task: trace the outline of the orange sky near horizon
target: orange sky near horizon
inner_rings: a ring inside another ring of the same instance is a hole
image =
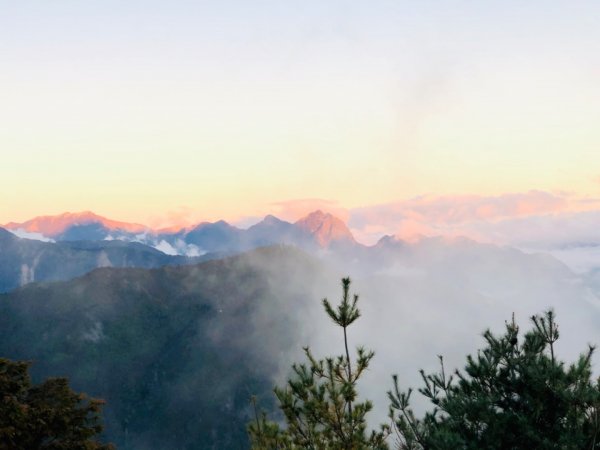
[[[0,5],[0,17],[7,18],[0,34],[0,223],[26,220],[35,216],[89,210],[114,219],[158,225],[184,224],[223,218],[231,221],[278,212],[278,203],[296,199],[328,199],[331,207],[341,210],[404,200],[419,196],[499,195],[534,190],[574,193],[577,197],[600,197],[600,56],[599,2],[581,1],[576,8],[557,1],[471,3],[462,0],[433,8],[421,3],[376,1],[368,6],[357,2],[303,2],[301,10],[296,4],[267,3],[253,8],[234,0],[225,3],[149,2],[142,8],[111,0],[101,5],[38,1],[31,6]]]

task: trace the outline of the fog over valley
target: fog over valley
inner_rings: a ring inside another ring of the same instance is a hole
[[[50,234],[38,221],[38,231],[53,242],[27,239],[2,230],[1,285],[6,293],[0,297],[1,316],[0,353],[11,358],[33,360],[34,376],[68,375],[75,387],[106,400],[106,436],[123,448],[160,448],[194,442],[228,447],[228,439],[243,440],[250,409],[249,395],[257,395],[261,405],[273,412],[274,399],[271,387],[285,384],[292,363],[303,361],[302,347],[309,345],[317,356],[343,354],[343,337],[323,311],[321,298],[336,302],[340,297],[340,278],[350,276],[352,291],[358,294],[362,317],[349,328],[350,347],[365,346],[377,353],[361,384],[360,396],[373,400],[375,407],[368,420],[371,425],[387,421],[387,390],[391,388],[391,374],[399,374],[399,383],[406,388],[420,384],[419,368],[434,372],[438,367],[437,355],[443,355],[447,369],[462,368],[466,356],[482,346],[482,332],[488,327],[499,333],[512,317],[526,330],[531,316],[552,308],[557,314],[562,336],[556,351],[570,362],[590,343],[600,342],[600,296],[594,243],[522,251],[514,247],[454,236],[384,237],[371,246],[358,243],[344,221],[327,212],[316,211],[293,223],[270,216],[245,230],[223,222],[207,223],[161,236],[145,228],[143,244],[137,229],[129,236],[124,224],[112,229],[98,215],[83,223],[79,214]],[[173,256],[148,245],[152,239],[177,239],[201,249],[202,257]],[[423,410],[423,399],[413,397],[417,411]],[[202,437],[207,426],[220,437]],[[198,434],[188,431],[199,424]],[[173,423],[172,417],[187,417]]]
[[[429,2],[403,0],[204,1],[33,1],[0,3],[0,450],[600,450],[600,239],[600,1],[512,0]]]

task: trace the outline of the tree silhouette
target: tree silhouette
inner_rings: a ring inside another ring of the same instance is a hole
[[[372,404],[369,400],[362,402],[358,401],[357,384],[375,354],[361,347],[357,349],[356,362],[352,363],[348,346],[348,327],[360,317],[357,294],[351,297],[349,292],[351,282],[349,278],[343,278],[342,283],[343,294],[340,304],[334,309],[326,298],[322,301],[325,311],[335,324],[343,329],[345,355],[317,360],[307,346],[304,350],[308,363],[292,365],[293,375],[284,388],[275,387],[275,393],[287,425],[285,429],[281,429],[278,424],[268,421],[264,413],[259,415],[255,408],[255,420],[249,424],[249,432],[253,449],[312,449],[316,450],[333,449],[347,450],[368,449],[387,449],[386,440],[390,427],[382,426],[380,431],[367,432],[366,414],[372,409]]]
[[[109,444],[102,444],[95,439],[102,430],[100,419],[102,401],[88,398],[85,394],[77,393],[70,389],[66,378],[51,378],[38,385],[32,385],[28,371],[30,363],[19,361],[15,362],[0,357],[0,449],[13,450],[35,450],[39,449],[58,450],[107,450],[115,448]]]
[[[552,310],[543,315],[532,317],[533,327],[521,341],[515,320],[506,323],[506,332],[500,336],[495,336],[489,331],[483,333],[487,346],[474,356],[468,356],[464,372],[457,371],[452,375],[447,374],[440,356],[441,370],[436,374],[421,373],[424,384],[419,390],[434,406],[421,420],[416,418],[409,404],[412,390],[401,392],[395,376],[393,390],[388,393],[391,403],[390,413],[398,439],[398,448],[405,450],[508,449],[600,449],[598,435],[600,428],[600,394],[598,381],[592,380],[592,355],[594,350],[592,346],[574,363],[567,367],[565,363],[556,359],[554,344],[560,338]]]

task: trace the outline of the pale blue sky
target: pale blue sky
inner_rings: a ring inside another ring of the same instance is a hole
[[[307,197],[332,199],[350,207],[400,199],[420,194],[498,193],[531,189],[570,190],[594,195],[600,168],[600,1],[371,1],[367,2],[335,1],[200,2],[184,1],[0,1],[0,146],[5,164],[0,175],[0,193],[22,186],[20,197],[0,198],[0,222],[64,210],[90,209],[132,220],[163,213],[173,206],[189,207],[209,218],[259,212],[272,202]]]

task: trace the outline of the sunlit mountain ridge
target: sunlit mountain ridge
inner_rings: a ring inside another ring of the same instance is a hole
[[[21,223],[11,222],[2,226],[20,237],[44,240],[64,241],[85,240],[120,240],[144,243],[170,254],[185,254],[195,250],[198,254],[213,251],[227,251],[253,248],[257,246],[275,243],[294,243],[302,246],[313,245],[324,247],[340,242],[354,243],[355,239],[344,222],[331,214],[317,210],[293,223],[282,220],[270,215],[246,229],[236,227],[223,220],[212,222],[202,222],[192,226],[166,229],[162,228],[156,229],[140,224],[123,222],[106,218],[89,211],[77,213],[65,213],[53,216],[40,216]]]

